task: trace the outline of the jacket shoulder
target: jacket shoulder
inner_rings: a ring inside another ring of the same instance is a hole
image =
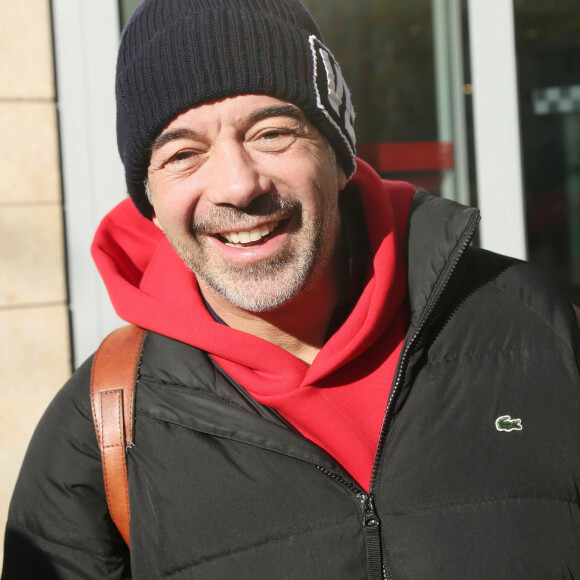
[[[551,332],[566,342],[576,336],[577,326],[573,309],[571,303],[561,292],[554,283],[530,263],[479,249],[472,249],[469,255],[469,266],[474,273],[480,273],[484,277],[489,277],[489,284],[502,295],[510,303],[517,303],[526,317],[536,317],[549,328]]]
[[[551,282],[531,264],[513,258],[476,248],[469,248],[466,252],[460,271],[456,274],[451,297],[438,324],[439,339],[444,337],[460,351],[483,348],[490,352],[501,352],[511,350],[551,350],[560,348],[572,353],[577,351],[578,329],[572,305]]]

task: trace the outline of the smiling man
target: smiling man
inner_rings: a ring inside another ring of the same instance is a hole
[[[161,228],[186,265],[195,273],[202,292],[209,305],[229,325],[267,339],[275,334],[285,341],[292,330],[295,340],[287,350],[310,363],[323,344],[326,329],[337,302],[341,279],[339,242],[340,224],[337,193],[346,186],[346,175],[325,138],[297,107],[266,95],[240,95],[205,104],[184,112],[171,122],[154,141],[147,178],[147,192],[154,210],[153,222]],[[281,318],[289,308],[296,322],[290,330]],[[261,317],[247,314],[266,312]]]
[[[16,486],[7,527],[3,580],[30,578],[312,579],[316,580],[580,578],[580,392],[578,333],[573,307],[529,265],[471,247],[479,219],[478,211],[416,191],[410,184],[385,181],[355,155],[354,110],[343,74],[308,11],[298,0],[144,0],[122,35],[117,71],[118,142],[130,197],[109,213],[97,231],[92,252],[119,316],[148,332],[138,359],[135,398],[127,408],[135,430],[126,451],[128,493],[104,475],[90,401],[92,359],[86,362],[58,394],[36,430]],[[107,508],[110,493],[129,499],[130,533]]]

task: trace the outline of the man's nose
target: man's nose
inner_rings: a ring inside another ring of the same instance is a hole
[[[265,175],[257,162],[241,143],[230,143],[221,147],[215,152],[212,170],[213,175],[212,184],[211,200],[216,206],[225,204],[239,207],[246,207],[256,198],[272,189],[270,178]]]

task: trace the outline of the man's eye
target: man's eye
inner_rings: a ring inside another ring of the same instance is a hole
[[[269,152],[276,152],[285,150],[293,143],[296,138],[294,132],[287,130],[268,130],[261,133],[255,141],[255,145],[259,150]]]
[[[167,163],[178,162],[182,162],[192,158],[193,154],[193,152],[189,151],[180,151],[170,157]]]
[[[262,135],[262,138],[267,140],[271,140],[282,137],[288,135],[288,132],[278,131],[269,131]]]
[[[160,163],[160,167],[167,171],[175,173],[186,173],[194,170],[199,166],[202,161],[203,155],[200,155],[200,151],[194,148],[188,148],[179,150],[172,154],[168,153],[161,158]]]

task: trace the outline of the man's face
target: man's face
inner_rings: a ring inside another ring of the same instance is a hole
[[[212,291],[237,307],[256,312],[278,308],[320,277],[330,275],[339,234],[338,191],[346,185],[345,173],[337,165],[327,143],[318,131],[294,105],[272,97],[259,95],[243,95],[192,108],[174,119],[162,132],[153,144],[148,180],[154,211],[154,221],[164,232],[185,263],[197,276],[204,291]]]

